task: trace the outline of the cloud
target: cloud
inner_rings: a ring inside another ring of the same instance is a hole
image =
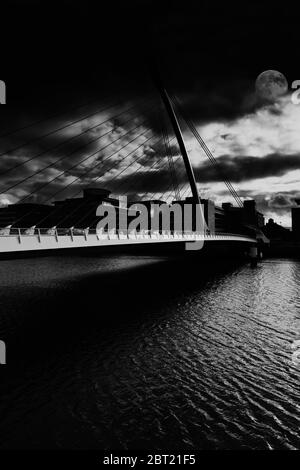
[[[234,182],[248,181],[254,179],[260,179],[272,176],[281,176],[290,171],[300,169],[300,153],[293,155],[285,155],[271,154],[264,157],[242,156],[234,156],[226,155],[220,156],[217,160],[217,164],[213,166],[210,162],[206,162],[196,168],[195,171],[196,178],[198,182],[214,182],[222,181],[225,179]]]
[[[219,157],[216,165],[212,165],[209,161],[203,163],[194,170],[195,176],[198,183],[206,183],[223,182],[225,179],[234,182],[247,182],[253,180],[264,179],[268,177],[279,177],[290,171],[300,169],[300,154],[292,155],[282,155],[272,154],[265,157],[242,156],[236,157],[226,155]],[[133,183],[135,179],[137,180],[136,187],[138,191],[142,187],[146,190],[159,190],[163,191],[170,180],[170,170],[168,167],[157,172],[149,172],[145,169],[141,169],[138,175],[131,174],[121,177],[118,182],[124,184],[127,177],[128,182]],[[185,173],[181,172],[177,177],[178,182],[182,183],[187,180]]]
[[[23,143],[30,142],[19,149],[5,152],[5,148],[19,147],[22,140],[9,138],[1,140],[2,157],[0,161],[0,170],[3,194],[7,194],[11,200],[22,199],[31,193],[38,193],[30,196],[30,200],[42,202],[51,199],[51,191],[55,196],[61,187],[61,192],[57,197],[72,197],[78,185],[87,185],[96,181],[100,184],[104,177],[113,179],[116,173],[128,165],[129,171],[134,170],[135,159],[139,159],[146,166],[163,155],[163,146],[158,142],[158,138],[145,121],[145,115],[141,115],[131,108],[134,103],[125,103],[112,110],[119,117],[115,118],[109,113],[99,113],[87,119],[84,118],[75,124],[68,127],[69,121],[61,121],[59,127],[66,126],[64,129],[47,136],[43,139],[38,139],[42,135],[53,131],[53,126],[44,126],[42,133],[30,129],[23,138]],[[67,190],[63,192],[64,186],[68,186]],[[148,110],[144,107],[144,114]]]
[[[0,207],[4,207],[12,203],[11,199],[5,195],[2,195],[0,198]]]
[[[278,193],[279,194],[272,195],[269,201],[269,207],[275,209],[283,209],[287,208],[289,209],[292,207],[297,205],[295,202],[294,197],[290,195],[286,194]]]
[[[174,182],[166,156],[166,147],[161,135],[150,128],[149,122],[142,124],[147,114],[145,108],[139,118],[125,112],[120,118],[109,118],[109,113],[96,114],[73,125],[39,142],[28,145],[24,149],[6,153],[0,163],[0,173],[40,153],[44,155],[23,164],[2,179],[3,190],[11,185],[19,183],[12,191],[6,191],[5,196],[10,201],[24,198],[30,193],[37,192],[25,201],[41,202],[51,200],[52,194],[57,199],[79,195],[83,187],[89,185],[99,185],[107,187],[117,193],[128,191],[131,195],[160,193],[168,195]],[[259,208],[267,213],[274,211],[279,215],[287,215],[292,200],[285,196],[284,189],[289,184],[297,186],[300,176],[300,142],[297,141],[298,130],[286,109],[292,110],[294,119],[300,111],[291,107],[285,98],[278,103],[258,109],[247,115],[230,121],[214,122],[200,126],[200,131],[214,151],[218,164],[214,166],[207,160],[202,158],[194,140],[187,138],[187,145],[192,158],[196,177],[202,197],[210,197],[218,203],[228,199],[228,192],[224,191],[223,179],[227,179],[239,185],[241,197],[256,197]],[[176,172],[176,180],[180,187],[188,183],[181,159],[175,160],[179,153],[176,141],[171,141],[171,152]],[[28,132],[25,140],[32,140],[39,134]],[[21,184],[21,180],[39,171],[37,175]],[[52,127],[44,127],[43,132],[49,132]],[[262,180],[264,185],[263,193],[259,189]],[[282,187],[275,189],[280,179]],[[246,153],[247,149],[253,151],[252,156]],[[289,145],[289,138],[293,138],[293,145]],[[6,143],[8,147],[13,143],[8,139]],[[127,102],[120,110],[130,106]],[[62,126],[69,121],[60,121]],[[282,131],[278,139],[278,128]],[[293,153],[286,150],[297,150]],[[105,124],[97,125],[106,120]]]
[[[272,153],[285,154],[294,154],[300,151],[300,137],[299,133],[300,111],[300,106],[294,105],[291,101],[291,96],[287,95],[279,99],[276,103],[269,104],[231,120],[226,119],[220,120],[213,119],[209,122],[197,126],[198,131],[216,158],[226,154],[234,156],[247,155],[262,157]],[[187,130],[185,134],[193,161],[197,166],[202,154],[197,143],[190,133]]]

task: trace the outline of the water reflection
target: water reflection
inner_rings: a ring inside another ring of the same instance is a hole
[[[267,260],[254,269],[247,266],[223,267],[205,266],[198,262],[127,257],[115,258],[52,257],[42,259],[6,261],[0,263],[0,338],[6,340],[8,355],[0,393],[2,448],[130,448],[176,449],[229,448],[299,448],[299,368],[293,360],[292,344],[300,338],[299,319],[299,297],[300,262],[287,260]]]

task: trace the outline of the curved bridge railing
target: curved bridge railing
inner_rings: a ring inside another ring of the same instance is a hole
[[[103,247],[113,245],[117,245],[167,243],[195,241],[215,242],[228,241],[252,244],[258,243],[255,239],[243,234],[220,233],[214,234],[195,232],[143,231],[139,232],[135,231],[116,231],[100,232],[94,229],[58,228],[35,228],[10,228],[0,229],[0,253],[9,253],[25,251],[34,251],[58,249],[72,248]]]
[[[176,239],[201,239],[210,240],[235,239],[242,238],[253,242],[257,241],[245,234],[239,233],[227,233],[219,232],[212,234],[207,231],[206,232],[184,231],[152,231],[148,230],[134,231],[127,230],[113,231],[101,231],[94,229],[62,228],[38,228],[32,227],[30,228],[0,228],[0,242],[2,237],[16,237],[20,238],[35,237],[47,237],[52,236],[56,238],[65,237],[75,238],[93,236],[100,240],[129,239],[157,239],[161,240]]]

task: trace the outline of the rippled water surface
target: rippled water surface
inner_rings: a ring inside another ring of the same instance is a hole
[[[0,338],[7,343],[7,366],[0,366],[0,446],[4,448],[165,449],[263,449],[300,448],[300,395],[299,390],[300,368],[297,352],[300,346],[300,262],[289,260],[265,260],[256,269],[246,265],[227,268],[205,266],[199,261],[195,263],[146,257],[73,257],[55,257],[0,262]]]

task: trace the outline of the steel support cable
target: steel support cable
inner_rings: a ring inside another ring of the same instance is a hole
[[[230,183],[229,182],[224,180],[224,176],[222,174],[223,181],[225,184],[230,193],[239,207],[241,207],[243,206],[242,202]],[[210,163],[211,161],[212,165],[217,165],[217,168],[221,168],[219,166],[219,162],[210,158]],[[200,144],[201,146],[201,142],[199,142]],[[203,149],[205,152],[204,148]],[[221,169],[220,172],[221,174]],[[206,153],[207,155],[207,152]]]
[[[163,128],[162,127],[162,132],[164,144],[165,149],[166,153],[166,157],[168,162],[170,174],[171,180],[171,185],[173,186],[174,194],[176,194],[176,190],[174,188],[174,182],[172,170],[170,163],[168,152],[167,142],[167,138]]]
[[[85,219],[92,211],[93,209],[94,211],[94,208],[90,210],[90,212],[89,210],[87,214],[80,219],[79,218],[78,224],[82,222],[81,221]],[[118,194],[118,196],[120,196],[124,195],[127,191],[120,194],[121,193],[116,193],[116,191],[115,190],[111,191],[114,193],[112,194]],[[156,165],[158,161],[155,161],[157,162],[154,162]],[[136,171],[132,174],[134,174],[138,171]],[[159,140],[161,140],[160,138]]]
[[[186,197],[186,195],[190,190],[190,189],[188,186],[183,192],[182,197]]]
[[[157,191],[153,192],[150,196],[150,200],[155,196],[162,196],[164,195],[166,191],[164,190],[164,191],[160,192],[162,191]],[[167,191],[171,188],[172,184],[172,182],[166,189]],[[179,159],[181,159],[181,156],[176,157]],[[166,163],[162,166],[165,166],[167,162],[164,162]],[[181,171],[185,171],[183,170],[185,169],[181,170]],[[161,171],[161,168],[160,169]]]
[[[179,185],[179,193],[185,186],[189,186],[187,188],[187,190],[191,191],[191,188],[188,180],[181,185]],[[182,168],[178,170],[178,174],[181,176],[182,175],[186,175],[185,167],[183,166]],[[170,184],[164,191],[159,193],[160,192],[155,193],[158,194],[160,196],[162,196],[169,191],[169,190],[171,186]],[[177,160],[179,163],[183,163],[181,158],[182,158],[180,154],[177,158]],[[188,192],[185,189],[184,193]],[[170,197],[169,195],[168,200]],[[183,197],[183,195],[180,196]],[[179,200],[181,200],[180,198]]]
[[[168,157],[168,151],[166,139],[166,134],[164,128],[164,109],[162,101],[160,101],[160,109],[161,109],[160,113],[162,116],[161,131],[163,142],[163,144],[165,149],[166,157]],[[159,123],[159,119],[158,117],[158,121]],[[171,173],[171,177],[172,179],[172,175]],[[169,164],[169,159],[168,162]]]
[[[150,174],[154,175],[160,169],[154,169],[156,165],[160,162],[157,160],[148,168],[148,171],[143,173],[142,180],[143,181],[147,178],[145,177],[149,177],[149,173]],[[119,196],[125,195],[128,191],[132,190],[136,186],[135,184],[131,184],[129,188],[128,188],[124,191],[122,193],[118,193]],[[142,200],[141,197],[147,194],[147,192],[143,192],[142,195],[139,200]],[[134,172],[137,173],[138,173],[138,171]],[[114,193],[116,193],[115,190]],[[138,191],[135,192],[138,193]]]
[[[160,102],[162,118],[161,131],[163,138],[164,145],[167,159],[168,161],[171,178],[172,186],[173,184],[173,178],[172,169],[170,163],[168,152],[167,139],[167,134],[164,129],[164,109],[162,101]],[[176,192],[173,193],[176,194]]]
[[[184,182],[180,187],[180,191],[182,191],[181,197],[184,198],[188,192],[189,190],[190,192],[190,187],[188,182]],[[183,188],[187,187],[186,188],[186,189]]]
[[[141,155],[131,162],[125,167],[121,169],[121,171],[116,175],[114,175],[114,178],[118,177],[122,174],[129,168],[133,165],[144,156],[143,154]],[[117,163],[119,163],[123,161],[131,154],[138,150],[145,145],[145,143],[154,138],[154,136],[150,136],[148,139],[138,146],[135,150],[131,152],[123,158]],[[131,174],[136,174],[139,170],[140,172],[140,168],[138,168]],[[117,189],[123,185],[124,183],[125,182],[121,182],[116,188]],[[98,177],[97,177],[95,181],[99,179],[100,178],[102,178],[106,175],[104,174]],[[113,167],[114,166],[107,170],[109,171],[113,168]],[[113,193],[115,193],[115,190],[112,190]],[[105,173],[107,173],[107,171],[106,169]],[[157,143],[159,141],[158,139]]]
[[[57,160],[38,170],[34,173],[28,176],[22,180],[10,186],[1,192],[0,191],[0,195],[4,194],[8,192],[12,189],[27,181],[37,175],[41,173],[45,170],[54,166],[59,162],[62,161],[67,158],[71,155],[78,152],[78,150],[79,150],[88,146],[92,143],[97,141],[99,140],[110,133],[113,132],[113,129],[91,140],[83,145],[78,147],[72,151],[68,153],[63,155],[62,157]],[[133,131],[137,128],[144,124],[147,120],[146,118],[144,121],[135,127],[128,131],[128,133],[132,132]],[[105,149],[106,147],[107,146],[100,148],[99,151]],[[126,122],[128,122],[133,118],[131,118]],[[114,142],[116,141],[112,141],[109,145]],[[94,126],[97,127],[99,126]]]
[[[212,164],[216,165],[220,171],[220,165],[217,159],[213,155],[209,148],[207,146],[203,139],[198,132],[194,125],[190,119],[186,117],[176,97],[173,95],[172,100],[176,106],[179,111],[181,116],[184,120],[188,126],[202,148]],[[243,205],[242,201],[235,190],[230,181],[229,181],[222,175],[223,180],[228,189],[235,200],[237,202],[238,206],[242,207]]]
[[[159,173],[163,167],[164,168],[168,163],[168,162],[166,159],[161,166],[155,170],[150,172],[149,170],[144,176],[144,178],[149,176],[149,173],[151,173],[154,178],[155,174]],[[143,197],[147,195],[147,192],[143,192],[141,196],[140,195],[140,199],[141,201]],[[152,167],[157,165],[157,163],[161,163],[158,159],[153,166],[152,164]],[[151,199],[151,197],[157,193],[155,192],[150,196],[150,201]]]
[[[206,155],[209,159],[212,165],[214,165],[218,168],[220,169],[219,162],[215,159],[207,147],[205,143],[202,138],[201,138],[191,122],[185,118],[183,118],[196,138],[201,147],[204,151]],[[228,180],[224,179],[224,177],[222,174],[223,181],[225,184],[227,188],[236,202],[240,207],[242,206],[242,202],[231,184]]]
[[[180,191],[185,184],[183,185],[180,187],[177,176],[177,172],[180,174],[184,173],[185,175],[186,173],[186,171],[184,163],[182,160],[182,156],[179,151],[179,153],[176,163],[174,163],[174,159],[175,157],[171,151],[173,157],[172,162],[174,170],[174,174],[176,175],[177,187],[178,185],[179,201],[181,198]],[[178,161],[180,165],[181,163],[182,168],[179,168],[176,173],[175,165],[177,165]],[[170,141],[172,141],[172,140],[177,137],[174,136]],[[188,181],[186,184],[189,184]],[[177,199],[177,196],[176,197]]]
[[[165,145],[166,151],[167,154],[168,152],[166,144],[166,136],[163,127],[162,128],[162,133]],[[162,193],[155,192],[151,194],[150,200],[154,195],[159,194],[164,194]],[[175,136],[173,136],[170,141],[174,140],[175,138]],[[142,193],[142,197],[143,196],[147,193]],[[174,190],[175,198],[177,197],[175,192]],[[173,162],[173,154],[172,156],[172,164]],[[155,171],[160,171],[160,169],[159,169]],[[169,164],[170,166],[170,163],[168,160]],[[168,136],[167,136],[168,138],[170,137]],[[165,166],[165,165],[166,164],[162,165]],[[170,187],[169,185],[168,189]],[[174,166],[173,167],[174,169]],[[173,185],[173,182],[172,183]]]
[[[161,162],[157,159],[154,163],[155,164],[150,167],[151,169],[152,167],[158,165],[156,164]],[[147,193],[142,193],[142,196],[145,196],[143,195]],[[160,171],[158,170],[160,169],[156,170],[156,171]],[[164,165],[162,166],[165,166],[165,162]],[[175,138],[174,136],[173,139]],[[132,186],[131,184],[131,186],[130,189]],[[162,140],[161,138],[160,140]]]
[[[160,168],[154,169],[160,161],[158,160],[156,160],[148,169],[148,171],[144,173],[142,177],[142,181],[151,174],[151,176],[155,176],[155,174],[161,170],[161,168],[165,167],[168,162],[166,161],[164,162]],[[127,190],[120,194],[119,195],[121,196],[125,194],[129,190],[135,187],[135,185],[131,185]],[[143,197],[147,195],[147,192],[143,192],[139,200],[142,200]],[[134,172],[137,173],[138,171]]]
[[[145,142],[146,142],[153,138],[153,136],[150,136],[147,140],[140,144],[140,145],[131,151],[124,157],[118,162],[123,161],[129,156],[135,152],[144,145],[145,145]],[[82,204],[81,204],[65,217],[61,220],[59,220],[57,224],[60,224],[68,217],[84,206],[86,203],[86,201],[83,201]],[[73,196],[74,199],[82,190],[81,187],[80,190],[76,192]],[[95,182],[101,178],[106,174],[98,176],[94,181]],[[48,216],[45,217],[37,223],[39,224],[42,223]],[[53,216],[55,214],[55,210],[51,215],[49,216]],[[109,171],[113,168],[111,167],[108,171]],[[131,162],[132,165],[135,162]],[[123,173],[121,171],[119,174]],[[67,189],[65,187],[63,190]],[[105,174],[107,171],[106,169]],[[72,182],[70,185],[73,184]]]
[[[151,195],[151,199],[155,197],[155,199],[166,199],[167,202],[171,197],[172,200],[172,196],[171,193],[168,197],[166,196],[167,194],[173,192],[171,191],[172,187],[172,182],[170,185],[165,188],[162,192],[158,192],[154,193]],[[174,201],[174,198],[173,199]]]
[[[120,195],[124,194],[128,191],[126,189],[124,193],[118,193],[119,188],[123,186],[126,182],[123,180],[122,182],[118,184],[115,188],[112,188],[112,193]],[[139,155],[141,156],[129,164],[124,168],[122,170],[117,176],[118,177],[134,164],[143,157],[144,157],[144,155]],[[136,174],[141,170],[142,165],[140,164],[138,165],[140,166],[129,175],[131,177]]]
[[[170,186],[162,193],[161,194],[162,198],[163,196],[163,195],[167,194],[169,192]],[[172,196],[170,195],[166,198],[166,202],[168,202],[171,197],[172,199]],[[190,187],[186,188],[190,191],[191,191]],[[181,188],[182,189],[185,185],[182,185]],[[179,199],[179,201],[181,201],[184,199]],[[186,191],[183,192],[186,193]],[[187,182],[186,184],[188,184]]]
[[[186,123],[196,138],[198,142],[204,151],[206,155],[211,161],[212,162],[217,165],[219,164],[218,162],[210,150],[207,146],[204,140],[199,133],[195,127],[192,121],[187,117],[182,109],[182,108],[178,101],[177,97],[173,94],[172,99],[173,103],[177,108],[182,118]],[[230,186],[230,193],[232,190],[232,192],[239,200],[239,197],[237,193],[230,182],[230,181],[224,179],[224,183],[229,185],[228,186],[228,190]]]
[[[174,156],[172,151],[170,141],[171,143],[172,139],[171,140],[168,134],[167,137],[167,145],[169,149],[170,155],[168,158],[169,158],[169,162],[172,174],[173,174],[174,184],[175,188],[174,195],[176,200],[180,200],[181,195],[180,197],[179,185],[175,169],[174,160]]]
[[[174,193],[175,199],[179,198],[180,197],[177,190],[178,185],[174,169],[173,160],[173,156],[171,153],[171,148],[169,144],[169,137],[166,123],[165,122],[166,128],[165,130],[164,128],[164,124],[165,118],[163,120],[162,129],[162,133],[164,138],[164,142],[166,153],[167,159],[168,157],[170,171],[172,182],[173,180],[174,188]],[[163,118],[164,118],[164,115],[163,114]]]
[[[81,175],[67,185],[57,191],[44,201],[43,203],[49,202],[51,199],[71,186],[76,182],[96,168],[105,161],[106,161],[113,156],[120,152],[120,148],[118,150],[113,152],[113,153],[106,157],[97,164],[91,168],[90,168]],[[148,129],[140,134],[130,141],[123,146],[121,150],[138,138],[150,131]],[[122,158],[121,162],[122,161],[135,151],[141,146],[145,144],[148,140],[153,137],[149,137],[139,146]],[[26,214],[20,218],[15,221],[14,225],[33,212],[32,210],[30,213]],[[62,175],[60,174],[42,186],[45,187],[60,176]],[[73,196],[74,197],[81,192],[81,189]],[[92,156],[100,151],[98,150],[93,154],[89,156]],[[103,174],[95,179],[96,180],[103,176]],[[106,168],[105,173],[110,170],[112,167],[108,170]],[[45,219],[43,219],[39,222],[41,222]],[[30,196],[29,194],[26,198]]]
[[[41,189],[46,186],[59,177],[73,169],[86,161],[97,153],[107,148],[139,127],[145,124],[149,120],[145,119],[144,121],[128,131],[126,133],[102,147],[98,148],[95,152],[89,155],[72,166],[68,168],[62,172],[54,178],[47,182],[45,186],[43,185],[33,191],[19,201],[17,202],[20,203],[25,200]],[[40,173],[41,173],[46,169],[54,165],[58,162],[56,161],[45,167],[41,169],[34,174],[11,186],[1,193],[0,194],[4,194],[6,193],[15,187],[28,180]],[[87,144],[86,144],[79,148],[85,147],[96,141],[101,139],[102,136],[96,138],[91,141]],[[65,158],[76,152],[80,149],[78,148],[73,152],[63,157]]]
[[[92,210],[96,210],[93,208],[91,210],[87,212],[84,216],[79,219],[78,224],[88,216],[92,211]],[[84,206],[84,204],[88,204],[83,201],[81,205],[78,207],[70,214],[68,214],[68,216],[74,213],[78,210]],[[115,192],[117,191],[113,190],[112,192],[113,194],[117,194],[120,196],[124,195],[126,193],[120,194]],[[103,175],[98,177],[97,177],[95,181],[99,180],[98,179],[103,177]],[[58,223],[62,223],[67,217],[64,217],[66,218],[61,221]],[[75,195],[75,196],[81,192],[81,190]],[[121,172],[117,175],[119,176],[122,172]],[[130,164],[134,163],[136,162],[133,162]],[[143,143],[141,146],[144,145]],[[136,172],[132,173],[135,174]],[[156,161],[155,163],[157,163]]]
[[[77,222],[78,226],[76,227],[79,227],[79,224],[91,214],[95,209],[93,206],[83,217],[81,217]],[[71,215],[72,215],[78,210],[83,207],[85,203],[83,202],[80,206],[75,209],[65,217],[58,223],[60,224]],[[163,166],[168,163],[169,162],[165,162]],[[156,161],[155,163],[156,165],[158,161]],[[174,137],[173,137],[172,140],[176,138]],[[158,139],[161,140],[163,139]],[[189,187],[188,189],[190,189]]]
[[[183,199],[189,190],[191,193],[191,189],[188,181],[184,181],[183,184],[180,185],[179,190],[180,191],[184,191],[181,194],[181,196]],[[187,187],[186,188],[186,189],[183,188]],[[181,171],[182,173],[182,170]],[[192,196],[192,193],[191,194]]]
[[[127,154],[121,161],[122,161],[135,152],[140,148],[145,145],[145,142],[144,142],[141,144],[135,149]],[[117,175],[118,177],[128,168],[136,162],[136,160],[135,160],[129,164],[126,168],[122,169],[122,171]],[[105,175],[102,174],[96,178],[94,182],[102,178],[106,175],[104,174]],[[81,191],[81,188],[80,190],[72,197],[76,197]],[[151,136],[146,140],[148,141],[154,137],[152,136]],[[108,171],[113,168],[111,167]],[[84,205],[84,200],[82,204]],[[61,223],[62,221],[58,222]],[[118,162],[119,164],[120,162],[120,161]],[[68,216],[70,215],[69,213]],[[141,158],[140,156],[139,158]],[[107,171],[105,172],[106,173]]]
[[[156,176],[154,175],[158,173],[162,170],[161,169],[165,167],[168,163],[166,160],[161,166],[161,167],[152,172],[152,176]],[[140,200],[142,201],[144,197],[149,193],[145,192],[140,196]],[[152,200],[153,196],[159,193],[156,192],[154,192],[150,195],[149,200]]]
[[[103,159],[99,162],[94,167],[90,168],[85,172],[74,180],[74,181],[70,183],[60,190],[52,195],[52,196],[45,201],[46,202],[51,199],[59,193],[64,191],[67,187],[71,186],[74,182],[80,179],[87,174],[96,168],[105,161],[106,161],[113,156],[120,152],[120,148],[108,156]],[[121,148],[121,150],[138,138],[144,135],[148,132],[149,132],[149,128],[147,130],[137,136]],[[142,144],[133,150],[134,151],[135,151],[141,146],[145,144],[148,140],[152,138],[151,136],[145,140]],[[102,176],[113,168],[113,164],[109,169],[105,169],[105,173],[101,175],[102,178]],[[126,157],[122,157],[121,161],[125,160],[132,152],[128,154],[124,156]],[[98,153],[99,149],[96,153],[94,154]]]
[[[183,168],[179,169],[179,173],[181,174],[185,174],[186,176],[186,171],[184,166]],[[178,160],[181,164],[182,162],[182,157],[180,154],[177,158],[177,162]],[[157,195],[164,196],[162,195],[166,192],[165,191],[161,192],[153,193],[155,194],[159,194]],[[169,190],[170,186],[167,188],[167,192]],[[189,184],[188,182],[185,184]],[[179,191],[180,193],[180,190]]]
[[[160,197],[164,197],[165,194],[169,192],[170,192],[171,185],[169,185],[163,192],[160,192],[154,193],[154,195],[158,195]],[[190,183],[186,182],[188,183],[184,183],[180,188],[180,190],[182,190],[184,186],[185,186]],[[169,199],[171,196],[168,197],[168,198]],[[180,198],[179,200],[181,200]]]
[[[159,161],[160,160],[156,160],[148,169],[148,172],[144,172],[147,173],[143,175],[142,178],[143,179],[147,176],[148,176],[150,169],[156,166]],[[125,181],[124,181],[117,186],[117,187],[113,189],[113,191],[115,194],[117,189],[118,190],[124,185]],[[117,193],[121,196],[125,194],[127,191],[135,186],[131,184],[127,190],[122,193]],[[130,176],[137,174],[140,170],[141,169],[140,167],[136,169]],[[155,145],[162,140],[162,137],[156,141],[154,145]],[[136,159],[136,161],[143,157],[143,155],[142,155]]]
[[[52,119],[56,117],[61,116],[65,114],[89,105],[90,104],[95,102],[95,100],[94,99],[87,102],[72,108],[66,111],[59,112],[46,117],[42,118],[38,120],[16,129],[12,130],[9,131],[0,135],[0,139],[1,139],[22,131],[31,127],[33,127],[37,125]]]
[[[79,210],[83,208],[83,207],[89,203],[85,202],[78,206],[65,217],[58,222],[56,226],[60,225],[69,217],[73,215]],[[86,212],[84,216],[79,219],[74,226],[74,228],[80,228],[79,224],[85,219],[93,212],[95,211],[95,207],[92,207],[91,209]],[[95,213],[95,220],[96,218],[97,217]],[[89,227],[84,227],[87,228]]]
[[[148,171],[144,172],[143,176],[142,177],[142,181],[148,176],[150,171],[154,169],[158,162],[157,159],[149,168],[148,166]],[[127,193],[132,190],[135,186],[134,184],[131,184],[126,190],[121,193],[117,193],[115,189],[113,189],[113,193],[118,195],[121,196],[125,195]],[[138,173],[139,170],[140,172],[140,168],[134,172],[131,176],[134,174]],[[119,189],[123,184],[122,182],[116,189],[119,190]]]
[[[161,192],[156,192],[151,194],[150,196],[150,200],[155,199],[153,200],[157,200],[164,199],[166,203],[170,199],[174,201],[174,198],[171,193],[172,193],[171,188],[172,190],[172,184],[170,184],[166,189]],[[169,193],[171,194],[167,197],[166,194]]]
[[[60,143],[55,146],[45,150],[27,159],[4,171],[0,172],[0,176],[5,175],[18,168],[35,159],[64,145],[86,133],[95,128],[100,126],[128,112],[136,107],[136,104],[123,111],[101,122],[94,126],[93,126],[82,132]],[[98,114],[99,111],[95,112],[90,115]],[[6,154],[7,152],[2,153],[4,154],[0,154],[0,156]],[[84,120],[85,119],[81,119],[77,122]],[[70,124],[71,127],[74,123]],[[131,119],[128,120],[127,122]]]
[[[148,138],[132,151],[120,160],[119,160],[118,164],[119,163],[123,161],[130,155],[146,144],[146,142],[147,142],[153,138],[155,137],[153,135]],[[130,163],[124,168],[116,175],[115,174],[114,179],[116,176],[118,177],[127,169],[134,164],[141,158],[144,156],[142,155],[138,157]],[[104,174],[103,174],[96,178],[96,180],[105,176],[106,175]],[[107,170],[105,170],[105,173],[106,173],[114,167],[112,166]],[[151,129],[148,129],[147,132],[152,131]],[[138,171],[139,169],[135,170]]]
[[[2,156],[20,149],[30,144],[38,142],[45,138],[58,132],[79,122],[103,111],[112,107],[114,106],[109,106],[109,107],[102,109],[92,113],[90,113],[71,122],[54,130],[39,137],[26,142],[18,146],[11,149],[8,149],[0,154],[0,156]]]
[[[223,179],[223,181],[227,187],[229,191],[239,207],[242,207],[243,205],[242,201],[241,200],[230,182],[227,180],[225,180],[223,175],[221,175]],[[202,147],[206,154],[209,158],[212,165],[216,165],[220,170],[219,162],[214,158],[210,157],[209,156],[207,149],[206,150],[204,146],[201,142],[200,139],[197,139],[199,143]],[[195,137],[197,138],[197,136],[196,132],[194,132]],[[221,170],[220,171],[220,173],[222,173]]]

